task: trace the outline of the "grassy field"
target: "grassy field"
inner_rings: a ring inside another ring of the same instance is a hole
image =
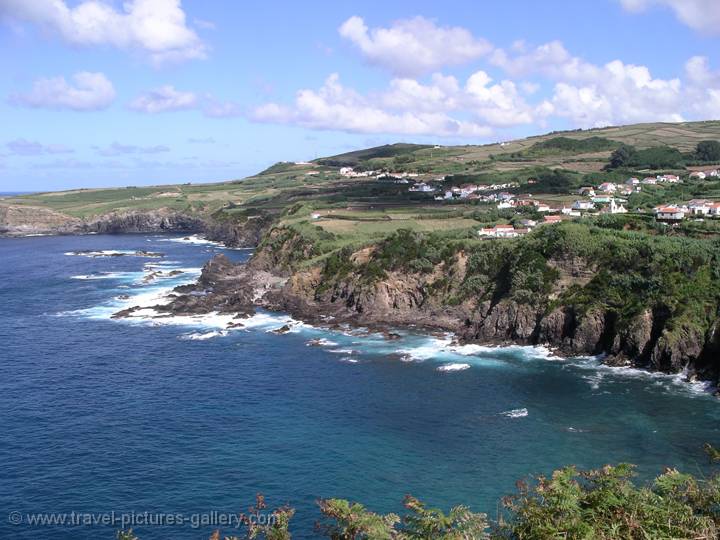
[[[86,189],[29,195],[1,200],[0,204],[44,207],[76,217],[87,218],[115,211],[150,210],[162,208],[240,221],[250,215],[261,213],[273,215],[289,225],[332,235],[338,244],[379,237],[401,228],[423,231],[456,231],[463,234],[500,217],[490,206],[464,201],[460,203],[436,202],[428,194],[407,192],[408,185],[368,178],[344,178],[339,173],[340,166],[353,166],[359,169],[419,173],[418,180],[435,180],[446,176],[445,187],[469,182],[486,183],[518,182],[517,192],[533,191],[535,198],[555,206],[569,205],[576,198],[569,184],[566,188],[544,191],[526,183],[528,179],[543,171],[563,169],[569,172],[571,185],[593,185],[606,180],[622,181],[622,176],[602,171],[613,149],[622,143],[644,148],[660,145],[673,146],[684,152],[691,151],[700,140],[720,140],[720,121],[670,124],[658,123],[554,133],[503,143],[485,145],[441,146],[400,144],[382,146],[320,159],[312,163],[280,162],[254,176],[241,180],[211,184],[186,184],[108,189]],[[720,184],[708,182],[703,185],[650,188],[630,199],[630,206],[646,208],[662,200],[698,197],[720,198]],[[316,211],[323,216],[315,221],[309,216]]]

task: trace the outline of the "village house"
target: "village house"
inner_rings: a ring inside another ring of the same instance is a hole
[[[689,211],[692,215],[709,215],[711,208],[711,202],[706,200],[698,199],[693,200],[689,201],[687,206]]]
[[[495,225],[494,227],[488,228],[483,228],[478,231],[478,235],[497,238],[511,238],[520,236],[528,233],[529,232],[527,228],[519,229],[514,228],[512,225]]]
[[[497,195],[499,200],[503,201],[507,201],[511,200],[515,198],[515,195],[511,193],[507,192],[502,192]]]
[[[320,218],[322,217],[320,213],[314,212],[315,213],[311,213],[311,218],[315,220]]]
[[[595,192],[594,188],[589,186],[587,186],[579,188],[578,193],[579,195],[584,196],[592,197],[595,196]]]
[[[641,182],[642,184],[649,185],[656,185],[657,183],[657,178],[653,177],[645,177]]]
[[[539,212],[543,213],[547,212],[551,212],[553,210],[547,204],[543,203],[538,203],[536,206],[536,211]]]
[[[657,178],[658,183],[659,182],[670,183],[677,183],[681,182],[679,176],[670,174],[665,174],[667,175],[658,175]]]
[[[720,216],[720,202],[715,202],[709,203],[709,211],[708,215],[715,217],[716,217]]]
[[[576,210],[571,207],[567,207],[563,206],[559,212],[563,215],[575,217],[579,217],[582,215],[580,211]]]
[[[665,206],[659,207],[655,209],[655,217],[657,221],[662,221],[671,223],[676,222],[682,221],[685,217],[686,211],[679,207],[672,205],[670,206]]]
[[[632,177],[627,180],[626,180],[625,184],[629,186],[634,186],[640,184],[640,180],[638,178]]]
[[[692,179],[701,179],[701,180],[706,178],[706,173],[702,171],[695,171],[691,173],[690,172],[689,178]]]
[[[606,193],[613,193],[616,191],[617,187],[615,183],[609,182],[604,182],[598,186],[598,190],[603,192]]]
[[[461,196],[462,197],[464,198],[478,190],[478,186],[474,184],[465,184],[460,186]]]
[[[416,192],[425,192],[429,193],[435,191],[435,188],[423,182],[420,182],[415,184],[409,188],[409,191]]]
[[[549,215],[550,216],[545,216],[544,219],[543,224],[554,224],[559,223],[563,220],[561,216]]]
[[[530,219],[521,219],[520,224],[525,228],[531,229],[537,225],[537,221]]]
[[[595,207],[593,202],[588,200],[575,200],[572,205],[572,210],[581,211],[587,211],[591,210]]]

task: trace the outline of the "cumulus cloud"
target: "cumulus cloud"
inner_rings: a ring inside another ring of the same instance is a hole
[[[413,18],[397,21],[389,27],[369,29],[364,20],[358,16],[352,16],[339,27],[340,35],[355,45],[369,62],[383,67],[398,75],[415,76],[432,72],[444,66],[461,64],[480,58],[493,48],[486,40],[474,37],[468,30],[460,27],[440,27],[431,20],[418,16]]]
[[[688,81],[687,99],[685,100],[696,117],[708,119],[716,119],[720,118],[720,71],[711,71],[707,57],[695,56],[687,61],[685,67],[686,76]]]
[[[135,98],[129,105],[130,109],[139,112],[153,114],[161,112],[184,110],[192,109],[197,107],[199,102],[198,96],[192,92],[178,91],[173,85],[165,85],[149,91]]]
[[[651,121],[666,121],[673,122],[682,121],[683,117],[680,112],[683,108],[683,90],[681,81],[677,78],[667,80],[653,78],[647,67],[627,64],[617,60],[603,66],[597,78],[583,85],[575,85],[563,82],[556,83],[553,101],[556,114],[570,118],[579,127],[593,127],[617,124]]]
[[[318,91],[306,89],[299,91],[293,104],[289,106],[273,103],[267,103],[255,109],[251,116],[258,121],[292,124],[315,129],[339,130],[348,132],[466,137],[487,137],[493,133],[493,128],[528,123],[546,115],[546,104],[531,107],[520,97],[513,83],[506,81],[494,84],[485,72],[477,72],[462,86],[455,78],[437,74],[433,76],[432,83],[424,85],[413,79],[394,79],[386,91],[364,95],[341,84],[337,74],[332,74]]]
[[[74,150],[63,145],[59,145],[55,144],[47,145],[34,141],[30,141],[22,138],[6,142],[5,146],[12,155],[31,156],[74,153]]]
[[[569,119],[575,126],[587,128],[616,124],[650,121],[681,121],[686,92],[679,78],[667,79],[654,78],[647,66],[628,64],[616,59],[604,65],[595,65],[569,53],[560,41],[554,41],[529,49],[524,45],[509,53],[500,49],[493,52],[490,61],[512,76],[539,76],[555,82],[553,99],[544,105],[547,114],[552,114]]]
[[[32,23],[72,44],[86,46],[107,45],[123,49],[137,49],[147,54],[154,63],[201,58],[206,58],[207,47],[186,23],[186,16],[179,0],[129,0],[122,3],[122,9],[117,9],[107,2],[100,0],[84,0],[71,7],[65,0],[1,0],[0,5],[0,14],[15,20]]]
[[[68,82],[64,77],[42,78],[35,81],[31,90],[25,94],[15,94],[10,96],[10,102],[14,104],[36,108],[61,109],[67,109],[79,111],[90,111],[104,109],[110,106],[116,95],[113,85],[103,73],[80,72],[73,75],[72,82]]]
[[[711,34],[720,34],[720,3],[716,0],[620,0],[623,7],[627,10],[633,12],[642,12],[654,6],[663,6],[672,9],[678,19],[689,27],[704,33]]]
[[[96,147],[95,148],[99,155],[106,156],[112,156],[134,154],[155,154],[169,152],[171,149],[164,145],[144,146],[130,145],[114,142],[106,148]]]

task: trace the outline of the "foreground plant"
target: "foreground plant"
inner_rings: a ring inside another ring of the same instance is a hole
[[[393,513],[383,515],[372,512],[359,503],[340,499],[322,499],[317,502],[324,519],[316,525],[316,534],[334,540],[619,540],[691,539],[696,540],[717,540],[720,536],[720,474],[704,479],[668,468],[649,485],[637,486],[633,481],[634,465],[621,464],[588,471],[579,471],[573,466],[555,471],[550,477],[540,476],[528,482],[518,482],[518,492],[503,499],[504,513],[494,522],[488,523],[485,514],[475,513],[465,506],[455,506],[447,515],[438,509],[430,508],[414,497],[407,496],[403,504],[408,512],[402,517]],[[268,513],[264,497],[258,495],[256,504],[240,517],[246,533],[241,537],[223,537],[227,540],[291,540],[289,526],[295,510],[289,507],[281,507]],[[712,463],[720,463],[720,451],[707,444],[705,450]],[[118,533],[117,540],[138,540],[131,531]],[[220,532],[216,530],[209,540],[221,540]]]

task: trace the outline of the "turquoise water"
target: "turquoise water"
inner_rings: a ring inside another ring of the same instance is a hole
[[[697,385],[684,384],[680,378],[604,368],[593,359],[558,360],[539,348],[454,347],[450,337],[409,334],[392,341],[360,331],[332,332],[303,325],[282,314],[262,313],[245,322],[245,328],[226,332],[226,318],[110,320],[108,315],[129,304],[153,305],[170,287],[194,279],[203,263],[217,251],[243,261],[251,252],[185,241],[177,236],[97,236],[0,239],[0,339],[3,344],[0,376],[0,538],[113,538],[116,526],[29,526],[27,513],[172,513],[237,512],[245,509],[260,490],[272,504],[291,504],[297,508],[296,530],[310,531],[317,518],[316,498],[336,496],[360,500],[375,511],[398,511],[407,492],[445,508],[460,502],[495,516],[499,497],[513,491],[516,479],[568,464],[589,467],[623,461],[637,463],[642,477],[653,476],[669,465],[693,472],[705,471],[702,443],[719,441],[720,403]],[[206,539],[213,528],[185,524],[181,526],[135,526],[142,539]],[[161,251],[164,258],[78,256],[67,254],[76,250]],[[6,519],[12,511],[20,512],[24,522],[15,526]],[[278,335],[268,332],[289,322],[291,333]],[[164,272],[156,281],[143,281],[153,270]],[[182,275],[167,276],[171,269],[181,269]]]

